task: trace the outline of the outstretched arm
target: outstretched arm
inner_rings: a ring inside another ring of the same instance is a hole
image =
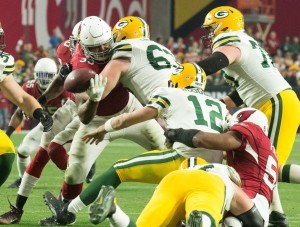
[[[147,107],[147,106],[130,113],[125,113],[118,116],[110,119],[105,124],[100,126],[99,128],[92,132],[82,137],[82,140],[87,143],[91,143],[91,144],[95,142],[97,144],[102,141],[106,133],[125,128],[135,124],[143,122],[157,117],[158,113],[157,109],[150,107]]]
[[[170,141],[183,143],[191,147],[201,147],[209,149],[218,150],[223,150],[227,151],[236,149],[240,147],[242,142],[240,137],[242,136],[238,132],[234,131],[230,131],[222,134],[205,132],[198,130],[186,130],[181,128],[179,129],[170,129],[165,132],[165,135]]]

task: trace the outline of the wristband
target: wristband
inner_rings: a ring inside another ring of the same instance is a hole
[[[7,130],[6,131],[7,136],[10,137],[11,135],[15,130],[16,129],[12,126],[8,126]]]
[[[44,114],[44,110],[43,112],[42,108],[38,108],[36,109],[35,109],[33,113],[33,117],[39,121],[40,121],[41,118]]]
[[[111,126],[111,119],[109,119],[109,120],[105,122],[104,127],[105,131],[108,132],[112,132],[116,130]]]

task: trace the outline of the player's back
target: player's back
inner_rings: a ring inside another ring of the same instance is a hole
[[[149,106],[153,106],[158,110],[160,118],[165,119],[167,128],[198,129],[206,132],[219,133],[223,132],[223,126],[225,125],[226,117],[229,114],[225,104],[211,97],[204,94],[198,89],[189,89],[167,88],[159,88],[154,93],[147,105]],[[179,152],[188,150],[186,146],[180,143],[174,143],[174,148]]]
[[[142,104],[146,104],[154,90],[159,87],[168,87],[168,81],[172,72],[172,66],[177,65],[174,55],[165,47],[153,41],[146,39],[129,39],[116,43],[112,50],[111,55],[111,59],[114,59],[123,57],[127,57],[131,59],[131,65],[126,75],[122,75],[120,82],[131,91],[138,99]]]
[[[227,151],[227,164],[231,166],[239,173],[242,183],[242,187],[252,199],[257,193],[263,194],[270,202],[272,197],[272,191],[278,179],[277,159],[274,148],[271,142],[258,125],[250,122],[242,122],[232,126],[230,129],[231,130],[239,132],[242,136],[242,144],[240,148],[235,151]]]
[[[227,82],[236,88],[240,96],[247,106],[258,108],[281,91],[282,91],[291,87],[282,76],[277,68],[273,64],[272,60],[264,49],[259,45],[257,41],[244,32],[238,32],[222,33],[215,38],[212,46],[213,50],[224,45],[231,45],[240,49],[241,53],[240,59],[222,70],[225,72],[225,78]]]

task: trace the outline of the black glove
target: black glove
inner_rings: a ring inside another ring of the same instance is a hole
[[[62,66],[59,72],[59,76],[63,82],[64,81],[65,81],[66,78],[72,70],[72,65],[68,63],[66,63],[66,64]]]
[[[166,138],[170,141],[175,142],[179,142],[184,144],[190,147],[195,147],[192,140],[195,135],[199,132],[199,130],[193,129],[186,130],[181,128],[177,129],[168,129],[164,134]]]
[[[43,105],[47,102],[46,97],[43,95],[42,95],[37,99],[40,104]]]
[[[44,126],[44,130],[42,131],[46,132],[50,131],[52,128],[53,124],[53,120],[51,116],[46,112],[40,108],[36,109],[33,113],[33,117],[39,121],[40,121],[43,126]]]

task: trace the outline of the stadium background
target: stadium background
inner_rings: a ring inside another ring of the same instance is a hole
[[[128,15],[134,15],[142,17],[149,23],[151,38],[165,45],[173,51],[179,61],[197,61],[210,54],[209,49],[202,48],[200,39],[202,35],[200,27],[207,12],[214,7],[222,5],[230,5],[238,8],[249,16],[246,21],[246,30],[256,35],[259,31],[258,24],[261,28],[261,34],[266,36],[259,38],[264,46],[268,49],[269,34],[273,31],[278,35],[275,40],[277,51],[274,59],[277,55],[281,58],[275,64],[282,68],[282,73],[300,97],[300,21],[297,17],[300,5],[300,1],[294,0],[251,0],[245,1],[237,0],[131,0],[22,0],[1,0],[2,10],[0,20],[5,31],[7,47],[6,51],[14,56],[16,61],[15,79],[21,84],[25,81],[33,78],[33,67],[38,58],[47,56],[55,59],[55,48],[58,42],[68,38],[75,24],[86,16],[96,15],[102,18],[112,26],[122,17]],[[231,89],[225,82],[218,72],[208,80],[207,92],[219,99]],[[0,93],[0,128],[5,128],[8,123],[8,119],[15,108]],[[286,53],[282,51],[287,36],[291,37],[291,44],[292,56],[285,56]],[[36,124],[31,121],[27,121],[23,127],[27,130]],[[192,55],[188,52],[193,48],[193,42],[197,43],[197,49]],[[293,43],[293,37],[298,40]],[[182,39],[182,46],[178,45]]]

